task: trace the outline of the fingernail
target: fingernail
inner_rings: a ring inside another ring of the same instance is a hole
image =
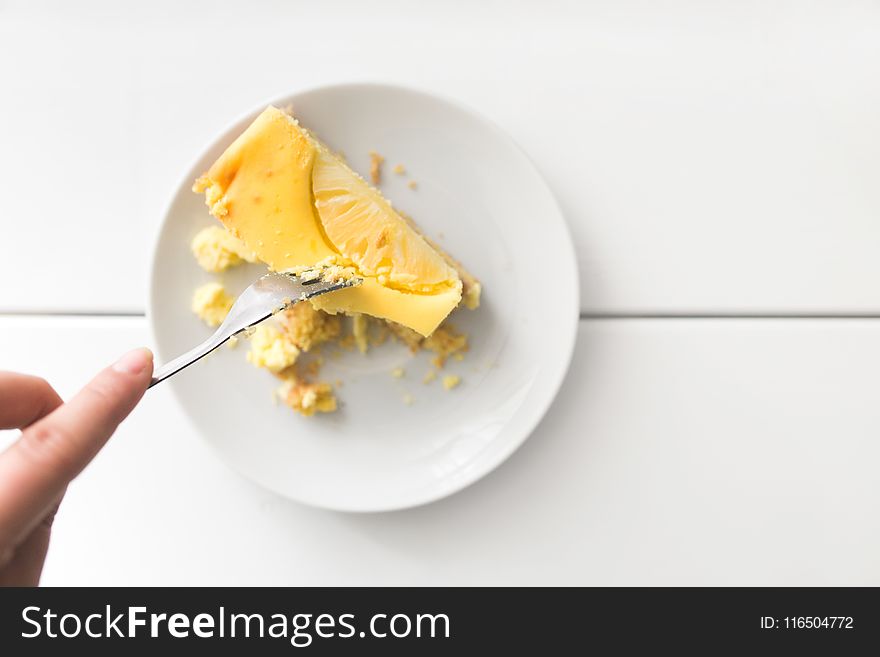
[[[153,354],[147,348],[140,348],[131,351],[123,355],[112,367],[113,370],[125,374],[138,374],[144,371],[152,360]]]

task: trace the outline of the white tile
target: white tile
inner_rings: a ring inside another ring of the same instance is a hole
[[[880,483],[876,475],[880,429],[880,321],[787,321],[599,320],[581,323],[578,346],[568,379],[547,418],[519,452],[490,476],[456,496],[426,507],[398,513],[359,516],[322,512],[284,501],[239,478],[222,465],[193,431],[166,388],[153,389],[94,464],[71,487],[58,518],[45,576],[46,584],[748,584],[880,584]],[[0,367],[40,372],[68,395],[98,367],[148,338],[141,319],[0,318]]]
[[[274,95],[314,85],[357,79],[406,83],[460,99],[496,121],[519,141],[546,175],[568,217],[580,254],[583,310],[590,312],[878,312],[880,306],[873,282],[880,274],[875,245],[880,237],[880,128],[880,6],[869,2],[813,3],[654,3],[638,1],[463,3],[345,2],[217,2],[206,3],[4,3],[0,9],[0,67],[5,85],[0,111],[0,188],[3,192],[1,279],[16,281],[0,291],[0,310],[143,310],[151,244],[172,189],[201,148],[235,116]]]

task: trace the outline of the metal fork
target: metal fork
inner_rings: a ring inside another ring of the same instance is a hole
[[[362,280],[356,278],[331,282],[325,281],[321,277],[304,279],[297,275],[286,273],[271,273],[261,277],[244,291],[235,302],[223,322],[212,336],[198,346],[170,361],[154,372],[149,388],[173,375],[215,350],[235,335],[263,321],[278,312],[296,303],[330,292],[360,284]]]

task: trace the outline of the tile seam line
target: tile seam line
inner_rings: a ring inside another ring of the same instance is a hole
[[[63,318],[67,317],[98,318],[103,318],[146,317],[145,312],[129,311],[97,311],[93,310],[83,311],[50,311],[24,310],[18,311],[0,310],[0,318],[5,317],[56,317]]]
[[[721,313],[673,313],[669,312],[647,313],[579,313],[579,320],[652,320],[661,319],[680,320],[684,319],[707,320],[734,320],[743,319],[766,320],[847,320],[880,319],[880,313],[804,313],[800,312],[782,313],[765,312],[757,313]]]
[[[649,313],[588,313],[580,312],[579,321],[602,320],[717,320],[735,320],[742,319],[765,320],[863,320],[880,319],[880,313],[726,313],[671,313],[667,312]],[[67,318],[146,318],[146,312],[128,311],[99,311],[95,310],[75,311],[23,311],[0,311],[0,317]]]

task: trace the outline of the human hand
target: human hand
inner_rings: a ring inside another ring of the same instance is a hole
[[[147,349],[138,349],[126,354],[114,364],[101,372],[73,398],[65,404],[47,382],[39,378],[10,372],[0,372],[0,429],[21,429],[22,433],[18,440],[0,455],[0,586],[34,586],[38,584],[48,546],[51,524],[67,486],[93,458],[142,397],[149,383],[153,368],[152,354]]]

